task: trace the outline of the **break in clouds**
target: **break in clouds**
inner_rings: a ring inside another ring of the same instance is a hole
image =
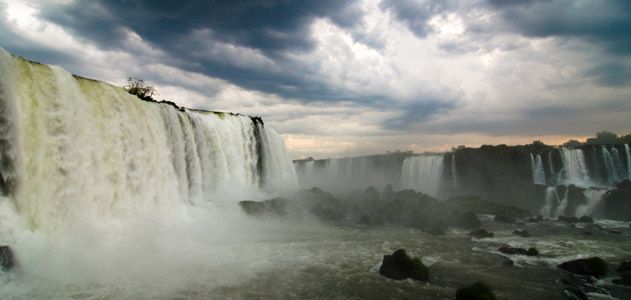
[[[606,130],[622,133],[631,130],[631,4],[627,1],[580,1],[560,0],[538,1],[393,1],[389,0],[339,1],[192,1],[185,5],[168,1],[31,1],[0,0],[0,46],[13,53],[46,63],[60,65],[74,73],[123,85],[127,76],[140,77],[158,88],[159,97],[193,108],[232,111],[261,116],[283,136],[292,156],[340,156],[377,153],[392,150],[442,150],[458,144],[506,143],[529,142],[535,139],[556,143]]]

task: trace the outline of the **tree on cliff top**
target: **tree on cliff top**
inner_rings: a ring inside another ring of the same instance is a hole
[[[143,100],[154,100],[153,97],[158,94],[156,90],[153,86],[147,85],[145,84],[143,79],[132,77],[127,77],[128,84],[123,88],[129,93],[135,95],[139,98]]]

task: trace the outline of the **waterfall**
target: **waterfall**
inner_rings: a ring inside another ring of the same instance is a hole
[[[581,149],[573,149],[561,148],[561,155],[563,166],[562,175],[562,183],[567,184],[574,184],[578,186],[585,186],[591,184],[590,179],[585,160],[583,152]]]
[[[615,146],[613,147],[612,147],[610,152],[612,157],[615,172],[619,180],[621,180],[625,179],[625,168],[620,154],[617,148]]]
[[[630,148],[628,144],[625,144],[626,161],[627,165],[627,179],[631,180],[631,153]]]
[[[530,154],[532,171],[533,182],[536,184],[545,185],[546,181],[544,169],[542,159],[540,154],[537,154],[535,157],[532,153]]]
[[[607,183],[611,185],[615,184],[615,183],[620,181],[620,177],[619,177],[617,168],[614,159],[609,151],[603,146],[602,145],[601,150],[605,164],[605,166],[607,174]]]
[[[606,189],[587,189],[583,191],[583,193],[587,199],[587,203],[578,206],[576,210],[575,216],[578,217],[587,216],[591,215],[596,212],[598,208],[602,202],[603,198],[607,191]]]
[[[558,205],[555,211],[554,218],[557,218],[562,215],[565,215],[565,210],[567,206],[568,202],[569,188],[566,188],[564,193],[563,197],[560,202],[558,202]],[[558,193],[556,193],[556,194],[557,202],[558,200]]]
[[[458,187],[458,176],[456,166],[456,158],[455,153],[452,153],[451,158],[451,167],[452,185],[454,187]]]
[[[406,158],[403,163],[401,179],[403,188],[407,188],[417,190],[432,196],[437,197],[440,186],[443,172],[443,155],[421,155]]]
[[[556,188],[552,186],[548,186],[546,189],[545,199],[545,203],[544,204],[540,210],[540,214],[545,218],[550,218],[554,217],[553,209],[559,204],[559,197]]]
[[[0,49],[0,139],[2,163],[0,173],[7,191],[21,215],[27,218],[32,228],[54,228],[63,223],[71,223],[76,219],[95,219],[99,217],[118,216],[142,211],[149,207],[169,208],[184,205],[202,205],[211,201],[218,204],[229,203],[265,193],[277,193],[296,189],[296,174],[280,137],[258,119],[234,114],[207,112],[178,108],[172,105],[142,101],[120,88],[101,82],[76,77],[59,68],[31,62],[15,57]]]

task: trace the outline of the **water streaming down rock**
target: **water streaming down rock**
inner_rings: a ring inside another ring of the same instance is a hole
[[[233,114],[207,112],[177,108],[171,105],[142,101],[127,93],[121,88],[100,82],[76,77],[59,68],[31,62],[15,57],[0,49],[0,126],[1,173],[8,191],[21,214],[27,217],[32,227],[55,228],[58,224],[78,218],[99,217],[131,213],[149,206],[166,208],[183,204],[224,203],[268,192],[272,193],[292,190],[298,188],[295,171],[279,136],[254,118]]]
[[[458,175],[456,165],[456,157],[455,153],[452,153],[451,158],[451,170],[452,186],[454,187],[458,187],[459,183],[458,182]]]
[[[443,160],[444,156],[442,155],[422,155],[409,157],[404,160],[402,169],[401,182],[402,188],[414,189],[435,197],[438,195],[443,173]]]
[[[539,154],[538,153],[535,157],[533,154],[530,154],[531,163],[533,178],[533,182],[536,184],[545,185],[546,181],[544,169],[541,155]]]
[[[577,207],[575,214],[576,217],[590,216],[597,212],[608,189],[586,189],[583,193],[588,201],[584,204],[582,204]]]
[[[559,204],[559,198],[558,193],[556,187],[548,186],[546,189],[544,206],[540,210],[539,214],[546,218],[553,218],[556,212],[556,208]]]
[[[563,167],[561,175],[561,183],[566,184],[574,184],[580,186],[589,186],[591,182],[584,155],[582,149],[569,149],[564,147],[560,149],[561,151],[561,155]]]
[[[620,181],[620,177],[618,173],[618,169],[610,151],[604,146],[601,146],[601,150],[603,157],[603,158],[605,165],[607,177],[607,184],[612,185],[619,181]]]
[[[551,217],[557,218],[562,215],[565,215],[565,211],[568,205],[568,202],[569,188],[566,188],[563,194],[563,197],[559,200],[558,191],[556,194],[558,205],[555,210],[553,215]]]
[[[627,179],[631,180],[631,152],[630,148],[628,144],[626,144],[624,145],[625,149],[626,158],[627,168]]]

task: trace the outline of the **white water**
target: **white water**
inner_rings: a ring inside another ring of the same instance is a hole
[[[370,156],[320,160],[316,161],[296,161],[294,164],[298,174],[299,184],[302,188],[310,188],[315,186],[331,192],[346,192],[357,189],[362,190],[371,186],[381,190],[388,184],[393,185],[395,188],[399,186],[400,164],[394,157],[388,157],[387,155],[378,157]],[[396,171],[396,176],[392,176],[394,171]]]
[[[627,179],[631,180],[631,152],[630,148],[628,144],[625,144],[626,161],[627,165]]]
[[[20,181],[14,192],[14,200],[21,213],[27,216],[33,226],[50,228],[78,216],[112,216],[141,210],[147,206],[162,207],[185,204],[199,204],[209,201],[229,203],[266,192],[290,191],[296,188],[295,172],[278,135],[270,129],[261,126],[261,152],[257,151],[256,124],[248,117],[186,110],[182,112],[169,105],[140,101],[120,88],[95,81],[76,78],[60,68],[30,63],[21,59],[15,59],[3,51],[0,55],[2,63],[2,84],[4,88],[3,105],[14,108],[10,115],[3,116],[11,121],[13,140],[10,156],[15,157],[15,175]],[[258,159],[262,160],[262,173],[257,168]]]
[[[590,186],[591,182],[587,168],[584,155],[582,149],[573,149],[561,148],[560,150],[563,166],[561,181],[564,184],[574,184],[578,186]]]
[[[602,145],[601,150],[605,164],[605,166],[607,173],[607,183],[611,185],[615,184],[616,182],[620,181],[620,177],[618,173],[618,170],[616,162],[613,157],[609,150],[603,146]],[[617,151],[617,149],[615,153],[619,153]],[[619,157],[618,160],[619,162]]]
[[[530,154],[532,171],[533,183],[542,185],[546,185],[546,181],[544,169],[541,155],[539,154],[538,153],[535,157],[533,154]]]
[[[416,190],[435,197],[438,196],[438,193],[440,186],[443,173],[443,154],[439,155],[420,155],[406,158],[403,163],[401,179],[402,184],[402,188],[407,188]]]
[[[551,218],[555,217],[556,212],[555,207],[558,206],[559,202],[559,197],[556,188],[552,186],[548,186],[546,189],[545,202],[544,206],[540,209],[540,215],[541,215],[545,218]]]
[[[598,208],[602,202],[603,198],[607,191],[606,189],[587,189],[583,191],[583,193],[587,199],[587,203],[578,206],[576,210],[575,217],[579,217],[592,215]]]
[[[67,284],[103,287],[110,284],[120,289],[147,291],[141,286],[148,283],[178,288],[178,282],[194,279],[195,269],[203,266],[207,272],[221,274],[216,282],[236,280],[244,275],[224,271],[249,260],[265,262],[259,251],[248,245],[279,231],[275,226],[244,218],[235,201],[265,197],[297,190],[296,174],[280,137],[272,130],[245,116],[188,110],[180,111],[169,105],[141,101],[120,88],[96,81],[76,78],[60,68],[30,62],[11,56],[0,48],[0,135],[3,179],[15,179],[7,197],[0,197],[0,244],[9,244],[18,256],[20,278],[0,290],[0,298],[25,292],[20,298],[28,298],[29,289],[41,286],[73,290]]]
[[[557,218],[562,215],[565,215],[565,212],[568,202],[569,188],[567,188],[563,196],[557,206],[555,212],[553,216],[555,218]],[[558,202],[558,192],[556,195]]]

